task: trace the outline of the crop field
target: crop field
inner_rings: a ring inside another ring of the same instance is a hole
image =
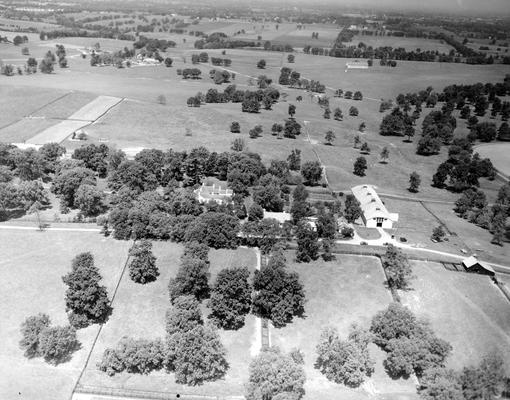
[[[85,106],[97,97],[91,93],[83,92],[70,92],[65,96],[56,101],[51,103],[31,115],[34,117],[42,117],[48,119],[65,119],[70,118],[71,115],[81,108]]]
[[[446,43],[442,43],[438,40],[431,40],[423,38],[412,38],[388,36],[371,36],[355,35],[349,44],[356,44],[362,42],[368,46],[372,46],[373,48],[380,47],[390,46],[394,48],[403,48],[409,51],[414,51],[418,49],[422,51],[436,51],[447,54],[454,48]]]
[[[483,158],[487,157],[490,158],[496,169],[497,169],[505,175],[510,177],[510,143],[496,143],[498,144],[476,146],[476,150]]]
[[[0,142],[11,143],[22,143],[36,135],[55,125],[55,120],[48,120],[40,118],[24,118],[16,122],[0,129]]]
[[[213,393],[218,396],[241,395],[245,392],[243,386],[248,378],[248,366],[251,355],[251,347],[258,333],[255,326],[255,318],[251,315],[247,317],[245,326],[237,331],[220,331],[221,340],[228,352],[227,358],[230,367],[225,379],[195,387],[191,387],[175,384],[173,376],[161,371],[154,372],[147,376],[123,373],[110,377],[96,369],[96,363],[100,361],[105,348],[115,346],[122,336],[151,339],[165,336],[165,314],[170,305],[167,286],[170,278],[175,276],[180,263],[181,245],[170,243],[154,243],[154,254],[158,257],[157,264],[161,274],[156,282],[145,285],[134,284],[126,273],[122,278],[114,305],[113,315],[103,329],[91,357],[90,361],[81,381],[85,385],[112,387],[127,389],[147,389],[172,393],[205,395]],[[221,269],[234,266],[245,266],[253,270],[256,264],[255,253],[250,249],[240,248],[236,250],[211,250],[209,258],[211,262],[210,270],[212,282]]]
[[[453,351],[448,361],[448,367],[459,369],[465,366],[478,363],[483,356],[492,351],[497,351],[505,361],[510,359],[510,309],[508,301],[488,276],[449,271],[439,264],[419,262],[413,262],[413,272],[416,277],[411,283],[412,289],[401,293],[404,304],[411,308],[416,314],[426,316],[431,322],[433,328],[438,336],[450,342],[453,347]],[[508,373],[510,365],[506,365]]]
[[[2,83],[0,86],[0,107],[2,111],[0,114],[0,129],[19,120],[25,116],[29,115],[36,112],[41,108],[66,94],[66,91],[61,91],[50,88],[40,88],[28,86],[4,85],[4,76],[0,77]]]
[[[6,18],[0,17],[0,29],[9,30],[15,31],[19,29],[27,29],[31,27],[42,30],[50,30],[62,28],[60,25],[45,22],[29,21],[23,20]],[[26,33],[21,33],[19,34],[23,35]]]
[[[331,398],[359,400],[369,398],[369,393],[362,389],[355,391],[329,381],[317,370],[313,367],[316,357],[316,347],[323,327],[332,326],[337,328],[341,337],[344,338],[348,335],[351,324],[356,323],[368,328],[372,317],[376,312],[386,307],[392,300],[389,292],[384,285],[385,279],[379,259],[374,258],[339,255],[337,261],[326,263],[320,260],[307,264],[290,263],[290,269],[299,273],[300,278],[305,287],[307,302],[305,306],[306,319],[297,319],[289,326],[278,329],[271,329],[271,344],[279,346],[287,352],[298,347],[304,354],[307,381],[305,385],[306,398],[312,400]],[[392,380],[386,374],[382,365],[385,354],[374,346],[370,351],[377,363],[375,372],[365,387],[371,387],[380,394],[405,394],[404,400],[414,398],[415,386],[411,380]],[[289,262],[295,255],[288,252],[287,257]]]
[[[102,283],[107,287],[110,297],[119,277],[127,256],[129,242],[122,242],[103,237],[96,233],[78,232],[48,232],[0,230],[0,241],[2,245],[3,257],[0,263],[0,276],[3,283],[2,289],[3,299],[0,309],[0,339],[2,343],[0,350],[0,398],[5,399],[19,398],[49,400],[68,399],[85,361],[98,327],[92,326],[78,331],[78,338],[82,345],[81,349],[72,355],[71,361],[55,367],[44,362],[41,358],[27,359],[18,345],[20,338],[20,325],[26,317],[42,312],[47,313],[54,325],[67,325],[64,300],[65,288],[61,277],[70,271],[71,261],[77,254],[86,251],[91,251],[95,258],[95,262],[103,277]]]

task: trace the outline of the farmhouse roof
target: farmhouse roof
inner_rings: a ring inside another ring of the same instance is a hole
[[[200,195],[202,198],[211,200],[218,199],[222,199],[226,197],[230,197],[233,196],[233,191],[227,188],[223,189],[220,185],[214,184],[210,186],[203,184],[200,188],[196,190],[196,193]]]
[[[495,274],[495,272],[493,268],[488,264],[484,262],[479,260],[475,257],[473,256],[469,256],[471,257],[465,258],[462,262],[462,263],[468,270],[478,264],[479,265],[484,269],[494,274]]]
[[[372,185],[360,185],[355,187],[351,188],[352,193],[360,203],[360,205],[366,220],[377,218],[383,218],[391,220],[395,222],[398,221],[398,214],[393,213],[389,213],[379,197],[376,192]]]
[[[273,219],[277,220],[280,224],[282,224],[287,221],[290,221],[292,217],[290,213],[284,212],[269,212],[264,210],[264,216],[263,214],[264,219]]]

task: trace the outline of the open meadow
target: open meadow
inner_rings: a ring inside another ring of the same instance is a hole
[[[102,284],[106,286],[110,299],[126,260],[129,242],[122,242],[101,236],[94,232],[79,232],[49,231],[45,232],[6,230],[1,229],[0,233],[3,255],[0,265],[0,278],[4,283],[2,289],[3,300],[0,309],[0,339],[2,343],[0,347],[0,399],[30,399],[53,400],[68,399],[84,365],[98,329],[97,324],[77,332],[78,339],[81,343],[81,349],[73,353],[71,361],[55,366],[49,365],[40,358],[30,359],[25,358],[18,344],[21,338],[20,325],[27,317],[41,313],[48,314],[53,325],[68,325],[64,298],[66,287],[60,278],[71,270],[71,260],[79,253],[89,251],[94,255],[95,263],[103,277]]]
[[[453,348],[452,353],[448,360],[448,366],[457,369],[478,363],[482,357],[493,351],[497,351],[506,362],[510,359],[510,309],[508,301],[488,276],[448,271],[440,264],[420,262],[412,262],[415,278],[411,282],[411,290],[400,293],[403,303],[409,307],[416,314],[428,318],[438,336],[450,342]],[[510,367],[507,362],[506,369],[508,374]]]
[[[295,253],[287,252],[290,270],[298,272],[306,292],[305,318],[295,320],[292,324],[280,329],[271,329],[271,345],[277,345],[287,351],[298,348],[304,353],[305,369],[307,380],[305,386],[307,400],[319,400],[327,398],[357,400],[366,399],[376,393],[390,398],[415,399],[415,383],[410,379],[393,380],[387,376],[382,363],[386,355],[375,346],[370,346],[370,352],[376,363],[375,372],[361,388],[354,390],[329,381],[313,366],[316,358],[316,348],[322,329],[328,326],[336,327],[342,339],[348,335],[350,326],[355,322],[368,329],[373,315],[386,307],[392,301],[391,294],[385,286],[385,277],[379,260],[374,257],[365,257],[338,255],[336,261],[326,263],[320,260],[307,264],[291,263]]]
[[[206,395],[213,393],[218,396],[239,396],[244,394],[244,384],[248,378],[248,366],[253,345],[256,341],[257,332],[254,315],[248,316],[244,327],[236,331],[220,331],[221,340],[227,350],[227,357],[230,367],[225,379],[193,387],[176,384],[172,375],[161,371],[153,372],[149,375],[122,373],[111,377],[97,369],[96,363],[100,361],[106,347],[114,347],[123,336],[138,338],[152,339],[165,337],[165,313],[171,307],[167,288],[170,278],[174,277],[180,264],[180,256],[182,252],[182,244],[154,242],[154,253],[157,258],[157,264],[161,274],[155,282],[144,285],[133,283],[127,273],[122,278],[113,307],[114,311],[108,322],[103,328],[92,354],[87,368],[80,382],[82,385],[140,390],[147,389],[183,395],[187,394]],[[210,282],[213,282],[218,272],[223,268],[244,266],[254,271],[256,263],[255,253],[252,249],[240,248],[236,250],[211,250],[209,255],[210,263]],[[207,311],[203,302],[203,312]]]

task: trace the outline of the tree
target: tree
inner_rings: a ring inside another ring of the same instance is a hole
[[[460,379],[463,395],[466,400],[487,399],[491,400],[498,398],[501,392],[505,378],[504,375],[504,363],[500,355],[496,353],[491,353],[483,358],[479,366],[473,366],[464,368],[461,374]]]
[[[138,193],[145,191],[153,190],[157,187],[158,183],[156,175],[141,163],[135,160],[126,160],[121,162],[116,171],[113,172],[108,178],[108,183],[111,188],[118,191],[121,187],[126,187]]]
[[[218,327],[225,329],[236,330],[244,326],[245,316],[251,311],[251,287],[248,281],[250,273],[246,267],[240,267],[236,268],[226,268],[220,271],[211,290],[211,297],[208,303],[212,313],[207,317]]]
[[[56,327],[46,327],[40,332],[39,339],[39,349],[41,354],[47,362],[55,365],[69,360],[71,353],[77,350],[81,346],[76,336],[76,332],[74,328],[70,326],[66,326],[62,327],[58,326]]]
[[[336,235],[337,229],[337,225],[335,215],[331,212],[326,212],[323,208],[318,212],[316,224],[317,230],[317,235],[322,238],[327,239],[334,239]]]
[[[296,262],[303,262],[307,263],[313,260],[316,260],[319,256],[318,251],[319,253],[320,246],[318,242],[318,236],[316,231],[314,231],[307,221],[301,221],[298,225],[296,233],[298,247],[296,253]]]
[[[235,121],[234,121],[231,123],[230,130],[232,133],[240,133],[240,126],[239,122]]]
[[[101,279],[98,268],[94,264],[94,260],[91,253],[87,252],[78,254],[72,261],[72,271],[63,277],[63,281],[68,287],[65,295],[66,307],[71,325],[76,328],[82,328],[94,323],[101,323],[106,321],[111,311],[110,302],[107,295],[107,291],[105,287],[98,284]]]
[[[301,167],[301,174],[305,180],[309,185],[315,185],[321,180],[322,176],[322,167],[319,161],[306,161]]]
[[[293,199],[292,203],[291,212],[293,223],[297,224],[301,220],[308,216],[309,208],[308,204],[306,200],[308,197],[308,192],[303,184],[299,183],[296,187],[293,192]]]
[[[408,190],[413,193],[417,193],[421,182],[421,179],[418,173],[414,171],[410,175],[409,182],[410,186],[409,186]]]
[[[360,150],[361,153],[364,154],[370,154],[370,147],[369,147],[367,142],[364,142],[361,147]]]
[[[176,383],[185,384],[192,386],[200,385],[208,381],[214,381],[224,377],[229,367],[226,357],[226,350],[221,342],[217,331],[210,326],[199,325],[184,333],[178,332],[168,337],[167,342],[168,353],[166,361],[168,370],[174,372]]]
[[[324,109],[323,117],[326,119],[330,119],[331,113],[331,111],[329,107],[328,107]]]
[[[356,91],[353,96],[353,100],[356,100],[361,101],[363,98],[363,96],[361,92],[360,91]]]
[[[431,155],[438,154],[440,150],[441,146],[441,140],[437,137],[435,138],[429,135],[423,135],[419,141],[417,147],[417,154],[424,155]]]
[[[115,348],[107,348],[104,353],[101,362],[97,364],[98,369],[112,376],[125,370],[130,373],[147,374],[155,370],[163,369],[165,358],[165,348],[162,339],[151,340],[141,339],[135,339],[123,337],[119,342]]]
[[[248,211],[248,220],[251,221],[259,221],[263,219],[264,214],[264,210],[259,204],[255,202],[250,207]]]
[[[455,371],[439,367],[427,369],[420,380],[420,386],[418,390],[421,398],[425,400],[465,400],[460,383],[458,375]]]
[[[178,270],[175,278],[170,279],[168,287],[171,301],[172,303],[180,296],[186,296],[191,295],[200,300],[208,298],[210,290],[208,284],[208,266],[206,262],[196,258],[187,257],[183,258],[182,263]]]
[[[290,355],[283,354],[278,347],[271,347],[264,350],[256,357],[251,362],[249,368],[249,380],[247,385],[246,396],[247,400],[300,400],[304,395],[305,372],[303,366],[295,361]],[[291,397],[281,397],[287,395]]]
[[[249,131],[249,134],[250,138],[256,138],[262,135],[263,129],[261,125],[257,125]]]
[[[289,63],[294,63],[295,59],[295,56],[293,54],[289,54],[287,57],[288,64]]]
[[[40,333],[46,328],[50,326],[50,320],[48,315],[40,313],[38,315],[29,317],[21,324],[21,332],[22,338],[19,343],[24,352],[25,357],[32,358],[42,355],[40,347]]]
[[[15,148],[10,154],[12,158],[11,159],[15,167],[15,174],[19,176],[23,180],[29,181],[38,179],[44,177],[45,162],[41,153],[32,148],[26,150],[22,150]]]
[[[445,232],[442,226],[443,225],[436,226],[433,230],[431,238],[434,241],[441,242],[445,236]]]
[[[202,214],[191,223],[186,232],[185,237],[185,241],[190,241],[195,240],[201,243],[204,243],[216,249],[221,248],[237,248],[237,235],[240,229],[238,219],[231,215],[218,212],[208,212],[203,214]]]
[[[39,65],[39,67],[42,73],[51,74],[54,70],[54,65],[56,61],[55,55],[50,51],[48,51],[45,56],[41,61]]]
[[[298,122],[293,119],[289,119],[285,121],[284,130],[284,137],[293,139],[297,136],[301,134],[301,126]]]
[[[390,244],[387,248],[385,254],[381,257],[381,261],[386,273],[388,281],[388,285],[392,288],[400,289],[404,289],[408,288],[410,279],[412,274],[412,269],[406,256],[396,247]]]
[[[346,219],[349,223],[353,223],[362,215],[362,211],[361,206],[359,202],[354,195],[350,194],[349,193],[346,197],[345,206],[345,210],[344,215]]]
[[[361,132],[365,132],[364,131],[366,127],[366,126],[365,122],[362,122],[359,126],[358,130]]]
[[[242,152],[246,147],[246,144],[244,139],[242,138],[235,138],[231,143],[231,150],[238,152]]]
[[[165,66],[167,67],[171,67],[173,63],[173,59],[169,57],[166,57],[164,61]]]
[[[357,158],[354,164],[354,174],[360,176],[365,176],[365,172],[367,168],[367,163],[366,158],[361,156]]]
[[[352,116],[358,116],[359,112],[357,108],[353,106],[351,106],[349,110],[349,115]]]
[[[74,206],[77,207],[84,216],[96,216],[102,213],[105,209],[104,199],[105,197],[103,192],[98,189],[95,185],[85,184],[81,184],[76,191],[74,201]]]
[[[356,135],[354,138],[354,148],[359,148],[357,147],[361,144],[361,140],[359,135]]]
[[[382,150],[380,154],[381,162],[382,163],[387,163],[387,161],[389,157],[389,149],[385,146]]]
[[[325,138],[326,144],[331,145],[336,137],[333,131],[332,130],[328,130],[325,135]]]
[[[278,251],[273,253],[270,258],[268,265],[264,267],[259,271],[255,271],[253,284],[253,288],[256,292],[253,298],[252,309],[252,313],[262,318],[266,318],[272,321],[273,325],[278,328],[283,327],[292,321],[294,317],[303,317],[305,297],[303,286],[300,282],[297,273],[291,272],[287,272],[285,265],[285,257],[283,253]]]
[[[334,119],[339,121],[343,120],[343,114],[340,108],[338,107],[334,109],[334,115],[333,113]]]
[[[301,158],[300,153],[301,155],[301,150],[299,149],[293,149],[287,159],[288,166],[291,171],[299,171],[301,167]]]
[[[156,265],[156,258],[152,252],[152,243],[147,240],[142,240],[131,247],[129,251],[129,255],[132,259],[129,265],[129,276],[134,282],[143,284],[155,281],[159,275],[159,271]]]
[[[57,174],[53,181],[51,190],[60,197],[60,199],[62,206],[71,208],[75,207],[76,194],[79,188],[83,185],[95,186],[96,182],[94,172],[89,169],[81,167],[78,167],[64,170]],[[91,205],[89,198],[86,202],[83,198],[81,205],[85,207],[85,203]]]
[[[292,118],[293,118],[296,112],[296,106],[292,104],[289,104],[288,109],[288,113],[291,119]]]
[[[283,125],[276,123],[275,122],[272,126],[271,131],[272,131],[272,135],[275,135],[280,136],[280,134],[283,130]]]
[[[315,367],[330,380],[336,383],[342,383],[351,387],[358,387],[364,382],[365,378],[373,373],[374,369],[374,362],[370,357],[368,350],[368,344],[370,343],[369,334],[357,327],[351,328],[351,333],[347,341],[340,340],[337,329],[331,327],[327,327],[322,331],[319,342],[316,348],[317,356]]]
[[[260,69],[265,69],[266,65],[266,61],[263,59],[262,59],[257,62],[257,68]]]

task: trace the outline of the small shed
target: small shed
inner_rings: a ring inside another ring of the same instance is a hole
[[[495,272],[493,268],[488,264],[484,262],[479,260],[476,257],[472,256],[463,260],[462,263],[467,272],[482,274],[482,275],[495,276]]]

